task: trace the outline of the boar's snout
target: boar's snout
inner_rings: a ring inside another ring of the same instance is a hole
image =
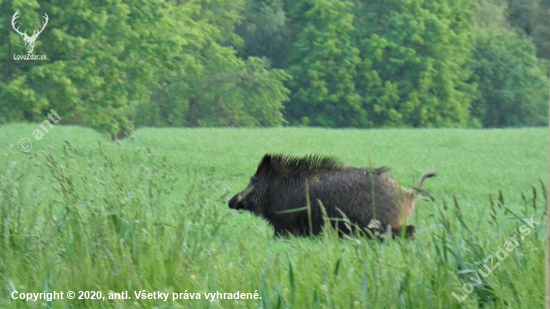
[[[238,210],[243,208],[241,201],[242,201],[242,198],[239,193],[234,196],[229,200],[228,199],[228,204],[229,208]]]
[[[240,192],[231,198],[228,202],[228,204],[229,208],[238,210],[241,209],[245,209],[246,203],[246,197],[253,191],[255,187],[254,185],[250,183],[242,192]]]

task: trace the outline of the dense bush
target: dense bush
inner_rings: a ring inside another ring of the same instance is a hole
[[[546,69],[549,62],[538,59],[533,44],[526,38],[522,37],[511,31],[498,29],[496,30],[483,30],[476,33],[475,46],[471,56],[472,67],[478,87],[479,95],[472,105],[472,116],[480,120],[484,127],[533,126],[541,126],[547,124],[548,114],[548,80],[546,76]]]

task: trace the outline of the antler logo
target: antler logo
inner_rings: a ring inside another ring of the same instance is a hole
[[[45,12],[45,21],[41,30],[37,32],[37,30],[34,30],[32,36],[28,36],[26,33],[27,30],[23,33],[19,31],[19,25],[16,29],[16,19],[20,17],[21,16],[17,16],[18,12],[18,11],[13,15],[12,22],[12,26],[15,31],[21,35],[25,42],[25,47],[27,51],[28,54],[32,53],[34,46],[36,40],[38,36],[44,29],[49,19],[47,14]]]

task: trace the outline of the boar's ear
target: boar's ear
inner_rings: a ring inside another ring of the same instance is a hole
[[[262,178],[266,176],[270,170],[271,169],[272,159],[271,155],[267,154],[263,157],[263,158],[259,165],[255,175],[256,176],[260,178]]]

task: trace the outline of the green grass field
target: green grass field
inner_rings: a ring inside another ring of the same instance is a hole
[[[11,124],[0,129],[0,308],[170,308],[542,308],[544,303],[545,186],[547,179],[548,134],[546,129],[470,130],[339,130],[292,128],[268,129],[141,129],[120,143],[108,141],[90,129],[56,126],[40,141],[32,136],[37,124]],[[229,210],[225,200],[245,188],[264,153],[280,153],[296,155],[315,153],[335,156],[344,164],[352,166],[389,166],[392,174],[401,184],[411,187],[425,171],[436,171],[438,176],[425,182],[425,187],[437,201],[419,201],[411,222],[419,228],[415,239],[383,242],[353,236],[340,239],[329,229],[318,237],[272,239],[273,230],[262,220],[250,214]],[[54,291],[64,293],[64,300],[25,301],[11,296]],[[206,299],[205,293],[257,293],[258,299]],[[136,299],[134,291],[169,293],[168,300]],[[495,255],[515,233],[517,242],[501,262]],[[17,144],[24,137],[34,143],[29,153],[19,152]],[[79,299],[78,291],[101,291],[100,299]],[[528,234],[521,229],[532,216],[539,224]],[[129,299],[109,300],[109,293],[128,291]],[[173,292],[182,297],[200,294],[200,299],[173,299]],[[77,292],[76,299],[66,299],[68,290]],[[464,300],[461,304],[452,293]]]

